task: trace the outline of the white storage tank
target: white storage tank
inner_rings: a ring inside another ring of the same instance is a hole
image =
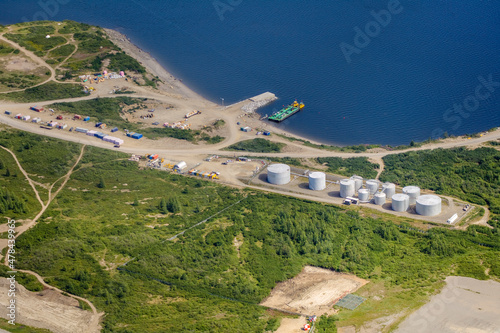
[[[417,199],[420,195],[420,188],[416,186],[407,186],[403,188],[403,193],[408,195],[410,199],[410,204],[415,204]]]
[[[441,197],[434,195],[423,195],[418,197],[416,201],[416,211],[419,215],[426,216],[433,216],[441,214]]]
[[[344,179],[340,181],[340,196],[343,198],[354,196],[355,192],[355,182],[352,180],[348,179]]]
[[[392,200],[392,208],[394,211],[401,212],[405,212],[408,210],[409,206],[409,201],[410,199],[408,195],[400,193],[398,194],[393,195]]]
[[[354,181],[355,185],[355,191],[357,191],[362,187],[363,183],[363,178],[361,176],[353,175],[350,179]]]
[[[375,205],[383,206],[386,202],[386,197],[387,199],[386,193],[382,192],[381,192],[374,194],[374,201]]]
[[[290,181],[290,168],[288,165],[282,164],[273,164],[268,167],[267,179],[269,183],[276,185],[281,185],[288,184]]]
[[[382,187],[382,192],[385,193],[387,199],[388,198],[392,198],[393,195],[396,194],[396,187],[394,183],[384,183]]]
[[[373,179],[366,181],[366,187],[370,192],[370,194],[375,194],[378,190],[379,186],[379,182],[377,180]]]
[[[321,172],[313,172],[309,173],[309,188],[312,190],[318,191],[323,190],[326,188],[326,177],[325,173]]]
[[[358,197],[361,202],[368,202],[369,200],[370,193],[368,189],[359,189],[358,192]]]

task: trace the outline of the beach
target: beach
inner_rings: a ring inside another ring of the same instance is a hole
[[[119,47],[126,53],[134,58],[145,67],[147,71],[160,79],[163,83],[158,85],[160,89],[169,93],[174,93],[178,94],[184,98],[191,99],[211,103],[215,106],[216,104],[209,101],[192,90],[166,70],[152,55],[133,44],[127,36],[115,30],[105,28],[104,30],[111,41]]]

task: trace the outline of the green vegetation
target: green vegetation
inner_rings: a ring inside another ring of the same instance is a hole
[[[398,299],[409,307],[418,306],[434,292],[438,282],[452,273],[484,279],[486,269],[490,268],[490,277],[500,271],[497,258],[500,250],[499,222],[492,222],[493,229],[474,226],[465,231],[436,228],[420,233],[406,223],[398,226],[391,222],[362,216],[353,211],[307,201],[253,191],[241,191],[198,179],[152,170],[139,170],[137,164],[124,160],[125,155],[88,146],[84,156],[68,184],[41,218],[41,223],[20,236],[16,244],[22,268],[34,270],[47,277],[47,282],[72,293],[87,297],[101,310],[106,312],[104,332],[114,332],[171,330],[230,332],[238,331],[257,332],[274,329],[279,318],[255,305],[267,295],[277,282],[293,277],[307,264],[356,274],[371,281],[369,285],[384,286],[388,297],[378,301],[376,308],[371,298],[355,311],[340,311],[339,320],[360,322],[359,315],[381,316]],[[9,139],[12,150],[29,147],[29,154],[19,153],[27,169],[49,162],[55,149],[69,161],[73,160],[79,150],[77,145],[51,140],[47,143],[40,143],[40,137],[10,130],[4,137]],[[168,241],[169,237],[203,220],[243,198],[241,202],[212,219],[180,236],[176,242]],[[119,272],[105,270],[101,264],[118,265],[126,262],[135,257]],[[327,331],[335,319],[323,317],[317,327]],[[25,158],[30,154],[43,155],[39,151],[49,155],[40,163]],[[1,176],[0,181],[8,190],[12,190],[7,177]],[[50,168],[36,172],[53,178]],[[24,182],[17,186],[17,191],[30,190]],[[237,249],[233,243],[236,236],[243,241]],[[106,181],[105,187],[97,187],[102,178]],[[12,172],[17,172],[9,162]]]
[[[24,103],[54,100],[79,97],[85,96],[81,86],[77,84],[64,84],[52,82],[49,82],[42,85],[33,88],[29,88],[23,91],[19,92],[15,92],[4,94],[3,97],[8,100]]]
[[[74,51],[76,47],[75,46],[71,44],[66,44],[68,45],[63,45],[51,51],[50,51],[49,55],[52,57],[67,57]]]
[[[2,42],[0,42],[0,55],[2,56],[10,54],[14,52],[15,50],[15,49],[11,47],[7,44]]]
[[[486,143],[492,146],[500,146],[500,141],[489,141]]]
[[[67,41],[63,36],[53,36],[55,30],[53,26],[49,25],[39,25],[37,26],[30,26],[17,30],[16,33],[6,33],[4,36],[10,40],[31,51],[40,56],[44,56],[46,52],[58,46],[66,43]],[[47,34],[51,36],[50,38],[46,38]]]
[[[5,72],[0,69],[0,84],[8,88],[15,89],[22,89],[30,87],[40,83],[45,80],[46,76],[44,75],[25,74],[13,72]]]
[[[500,151],[492,148],[479,148],[471,151],[465,148],[457,148],[448,150],[441,149],[410,152],[396,155],[389,155],[384,157],[385,169],[381,176],[381,180],[398,183],[403,186],[410,185],[416,185],[433,190],[440,194],[448,194],[479,205],[488,205],[491,211],[496,214],[500,214]]]
[[[31,327],[25,325],[19,324],[11,325],[6,319],[0,318],[0,328],[12,333],[51,333],[51,331],[50,330]]]
[[[311,142],[306,140],[275,133],[276,135],[292,142],[302,142],[304,146],[320,149],[328,150],[332,151],[351,152],[355,152],[357,153],[366,151],[366,150],[380,147],[380,145],[362,145],[348,146],[342,147],[322,144],[320,145],[311,143]]]
[[[339,157],[328,157],[324,158],[318,158],[316,159],[319,164],[326,164],[328,167],[328,172],[346,176],[349,177],[356,174],[365,178],[375,178],[377,174],[377,170],[380,166],[379,164],[375,164],[370,162],[367,157],[348,158],[344,159]]]
[[[100,122],[103,122],[115,126],[127,126],[131,125],[120,116],[124,107],[139,104],[146,100],[121,96],[122,97],[111,98],[100,98],[76,102],[58,103],[53,104],[47,107],[59,111],[67,112],[71,114],[77,114],[89,116]]]
[[[228,147],[223,150],[238,151],[257,152],[264,153],[281,152],[282,148],[286,146],[286,145],[282,143],[277,143],[264,139],[258,138],[239,142]]]

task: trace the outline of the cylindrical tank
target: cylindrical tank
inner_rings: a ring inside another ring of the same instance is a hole
[[[437,215],[441,213],[441,197],[434,195],[423,195],[418,197],[416,201],[416,211],[419,215],[428,216],[433,216]]]
[[[374,196],[374,201],[375,205],[383,206],[386,202],[386,197],[387,199],[386,193],[382,192],[378,193],[377,192]]]
[[[343,198],[350,197],[348,196],[353,196],[355,193],[355,184],[353,180],[348,179],[344,179],[340,181],[340,196]]]
[[[353,175],[350,179],[354,181],[355,183],[355,191],[357,191],[362,187],[363,183],[363,178],[361,176]]]
[[[420,195],[420,188],[416,186],[407,186],[403,188],[403,193],[408,195],[410,199],[410,204],[415,204],[417,199]]]
[[[268,170],[267,179],[269,183],[276,185],[281,185],[288,184],[290,181],[290,168],[288,165],[282,164],[274,164],[269,166],[267,170]]]
[[[370,193],[368,189],[359,189],[358,192],[358,197],[361,202],[365,202],[369,201],[369,199]]]
[[[309,189],[319,191],[325,189],[326,185],[326,177],[325,173],[321,172],[313,172],[309,173]]]
[[[399,193],[392,196],[392,208],[394,211],[401,212],[405,212],[408,210],[409,206],[409,196],[406,194]]]
[[[377,180],[371,179],[366,181],[366,187],[370,192],[370,194],[374,194],[378,191],[379,183]]]
[[[384,183],[382,187],[382,192],[385,193],[387,199],[388,198],[392,198],[393,195],[396,194],[396,187],[394,183]]]

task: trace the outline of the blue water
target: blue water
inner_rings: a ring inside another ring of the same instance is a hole
[[[500,2],[496,0],[401,0],[399,13],[392,14],[391,21],[379,31],[374,30],[369,44],[361,48],[347,61],[340,47],[342,42],[354,45],[355,27],[365,30],[365,26],[374,20],[371,11],[379,12],[388,8],[389,0],[339,0],[335,1],[261,0],[175,0],[171,1],[143,0],[122,1],[114,0],[0,0],[0,23],[7,24],[36,19],[74,20],[116,29],[128,35],[134,43],[152,54],[170,71],[194,90],[211,100],[219,103],[223,97],[226,105],[270,90],[281,99],[259,112],[269,114],[296,98],[305,102],[307,109],[280,124],[280,128],[323,142],[341,144],[377,143],[395,145],[424,140],[442,133],[461,134],[477,132],[500,125],[500,87],[481,88],[480,94],[488,97],[481,101],[473,98],[480,76],[500,83]],[[453,112],[454,104],[462,105],[465,100],[470,111]],[[213,4],[225,4],[227,6],[218,12]]]

